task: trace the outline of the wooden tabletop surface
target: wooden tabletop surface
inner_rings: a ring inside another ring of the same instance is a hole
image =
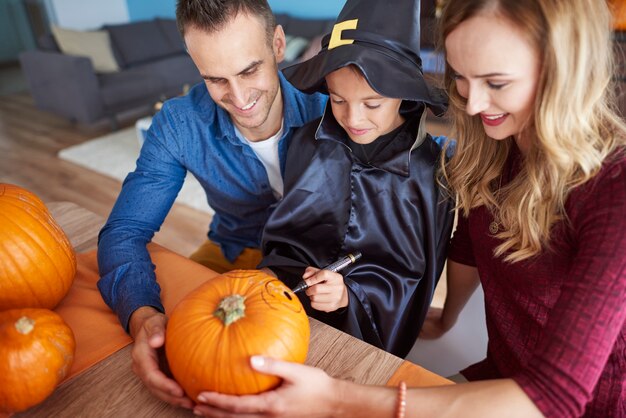
[[[193,417],[191,411],[173,407],[153,397],[131,370],[131,346],[127,346],[72,379],[61,384],[45,402],[15,416],[26,417]],[[449,381],[414,364],[390,354],[316,320],[310,319],[311,338],[308,358],[306,364],[319,367],[332,376],[364,384],[395,385],[401,380],[406,380],[409,386],[431,386],[451,383]],[[53,216],[65,231],[77,252],[85,252],[96,248],[97,234],[104,222],[103,218],[77,205],[67,202],[54,202],[47,205]]]

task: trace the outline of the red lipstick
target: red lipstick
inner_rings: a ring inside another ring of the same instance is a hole
[[[484,124],[490,126],[497,126],[503,123],[507,118],[509,114],[507,113],[502,114],[498,116],[496,115],[486,115],[481,113],[480,116]]]

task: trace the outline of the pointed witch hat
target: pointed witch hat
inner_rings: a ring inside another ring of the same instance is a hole
[[[372,88],[384,97],[397,98],[425,103],[438,116],[445,112],[447,105],[446,95],[442,90],[429,86],[424,79],[420,54],[420,0],[347,0],[339,15],[331,33],[323,38],[321,51],[315,56],[304,62],[285,68],[283,72],[288,80],[298,89],[310,93],[317,91],[327,93],[324,77],[333,71],[349,65],[354,65],[359,68]]]

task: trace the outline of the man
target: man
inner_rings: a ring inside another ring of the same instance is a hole
[[[286,43],[283,29],[276,24],[266,0],[177,0],[177,21],[189,53],[206,83],[195,86],[185,97],[169,100],[155,117],[137,163],[137,169],[127,177],[111,214],[99,237],[98,259],[101,277],[98,285],[105,301],[118,315],[121,323],[135,340],[132,354],[134,371],[157,397],[172,404],[190,408],[192,404],[178,384],[158,369],[157,349],[163,346],[166,320],[152,264],[146,246],[161,225],[183,183],[186,172],[190,171],[205,188],[208,202],[215,211],[208,235],[210,240],[191,257],[216,270],[222,271],[238,268],[254,268],[261,257],[258,249],[263,226],[274,205],[282,195],[282,169],[292,132],[308,121],[321,116],[325,102],[324,95],[309,96],[301,93],[288,84],[278,72],[277,65],[283,58]]]

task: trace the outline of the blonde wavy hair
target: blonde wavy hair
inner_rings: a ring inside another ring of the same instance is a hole
[[[538,52],[542,65],[534,106],[533,117],[523,132],[531,142],[530,150],[524,157],[520,174],[506,186],[500,188],[500,178],[511,147],[516,146],[512,137],[499,142],[486,136],[479,115],[470,116],[465,113],[466,100],[458,94],[451,68],[446,64],[444,80],[453,113],[453,131],[451,137],[457,140],[455,155],[448,161],[442,160],[442,177],[457,198],[457,209],[466,217],[472,208],[486,205],[501,226],[497,237],[504,241],[495,249],[495,255],[509,262],[516,262],[533,257],[549,247],[551,227],[565,217],[564,205],[570,192],[593,177],[612,153],[624,149],[626,128],[615,107],[612,82],[614,69],[611,36],[611,14],[604,0],[446,0],[441,19],[440,44],[462,22],[480,13],[494,13],[522,29]]]

